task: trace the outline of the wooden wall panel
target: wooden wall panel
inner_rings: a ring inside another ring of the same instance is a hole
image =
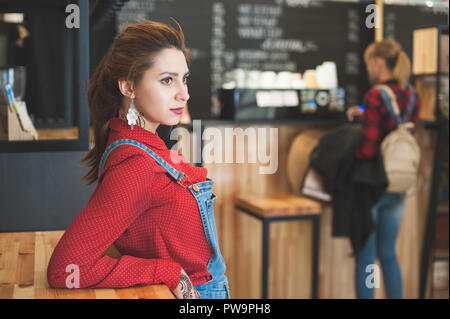
[[[436,77],[420,77],[415,79],[415,87],[419,96],[421,100],[421,106],[419,110],[419,118],[423,120],[432,121],[436,120],[435,110],[436,102]]]
[[[438,71],[437,67],[438,47],[438,28],[427,28],[425,29],[418,29],[413,31],[413,61],[412,65],[413,69],[413,74],[432,74]]]

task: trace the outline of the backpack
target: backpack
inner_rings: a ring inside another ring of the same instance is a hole
[[[411,86],[407,87],[410,91],[410,100],[408,108],[402,119],[400,116],[400,110],[397,103],[395,95],[391,88],[386,85],[378,85],[377,88],[381,94],[389,112],[395,123],[395,129],[388,134],[383,140],[381,144],[381,152],[387,177],[389,182],[387,191],[391,193],[408,193],[415,187],[418,179],[419,166],[421,154],[419,146],[416,140],[409,131],[414,127],[414,123],[406,121],[413,110],[415,105],[415,93]]]

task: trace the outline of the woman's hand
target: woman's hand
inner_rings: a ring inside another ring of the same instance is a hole
[[[349,108],[348,107],[347,114],[347,119],[348,117],[349,121],[353,121],[356,117],[360,117],[363,116],[364,112],[365,111],[361,110],[360,106],[353,106]]]
[[[179,299],[201,299],[201,297],[199,293],[195,288],[185,271],[182,268],[181,273],[180,281],[174,292],[175,296]]]

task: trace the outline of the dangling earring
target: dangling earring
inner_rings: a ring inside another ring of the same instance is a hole
[[[131,100],[131,102],[127,115],[128,125],[131,125],[131,129],[133,130],[133,126],[136,125],[136,120],[138,119],[138,115],[134,106],[134,96]]]

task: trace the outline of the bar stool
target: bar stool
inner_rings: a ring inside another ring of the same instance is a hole
[[[318,299],[318,279],[320,239],[320,215],[322,210],[322,206],[320,202],[305,197],[300,195],[300,186],[302,182],[304,173],[309,165],[309,153],[315,146],[322,135],[327,132],[323,130],[312,130],[307,132],[299,134],[294,140],[290,148],[287,166],[288,178],[292,193],[274,193],[261,195],[249,194],[241,194],[235,200],[235,209],[254,217],[258,219],[262,222],[262,299],[268,299],[268,293],[269,242],[269,227],[271,222],[281,221],[304,220],[312,220],[313,224],[313,238],[312,283],[312,299]]]

